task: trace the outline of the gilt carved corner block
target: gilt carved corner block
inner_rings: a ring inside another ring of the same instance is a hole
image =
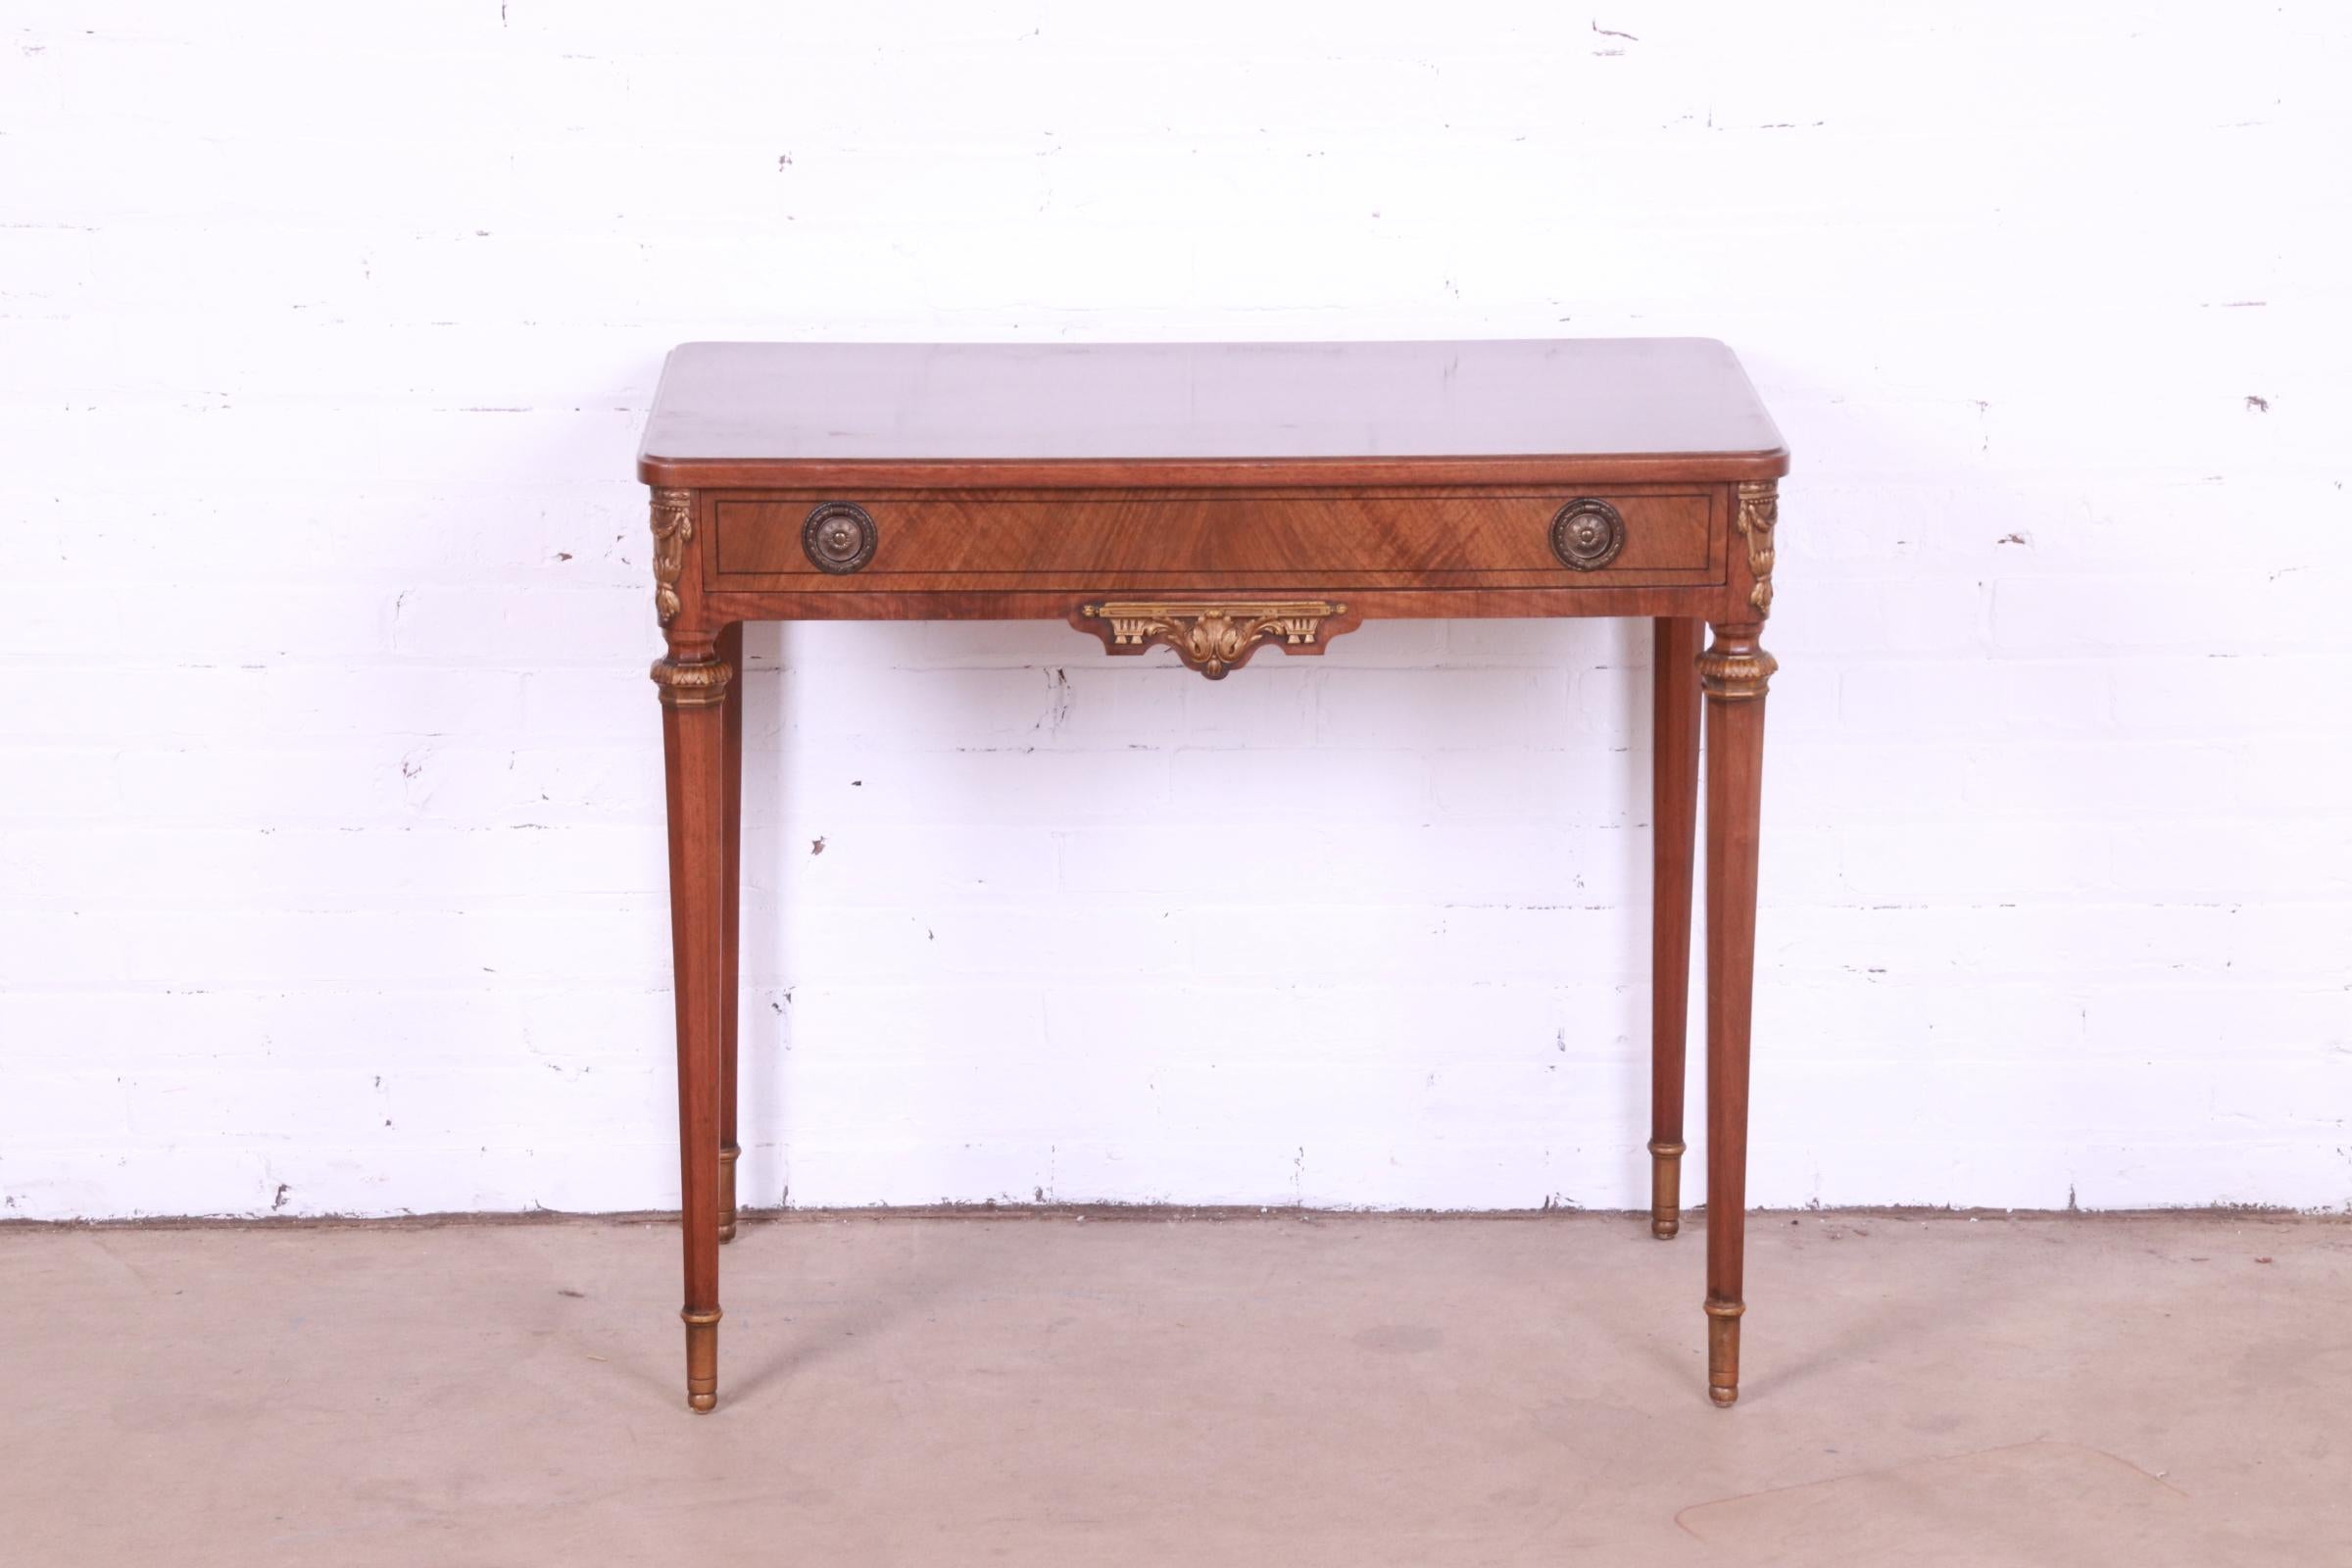
[[[1771,576],[1774,565],[1774,531],[1777,524],[1777,480],[1740,482],[1738,510],[1734,526],[1745,542],[1748,568],[1752,583],[1748,601],[1760,619],[1769,616],[1773,596]]]
[[[1258,602],[1092,602],[1082,607],[1071,623],[1102,638],[1108,653],[1135,656],[1155,645],[1173,649],[1187,666],[1211,679],[1221,679],[1262,646],[1279,646],[1287,653],[1321,654],[1330,639],[1357,625],[1345,605],[1317,600]]]
[[[676,586],[684,570],[686,547],[693,537],[692,512],[693,492],[689,489],[658,487],[652,491],[651,527],[654,543],[653,568],[656,581],[655,599],[660,622],[665,626],[678,614],[681,606]]]

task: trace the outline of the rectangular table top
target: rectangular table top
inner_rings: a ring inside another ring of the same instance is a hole
[[[1596,339],[1236,344],[985,344],[687,343],[668,356],[640,450],[639,477],[651,485],[697,487],[824,483],[1033,485],[1325,483],[1773,478],[1788,466],[1783,440],[1730,348],[1709,338]]]

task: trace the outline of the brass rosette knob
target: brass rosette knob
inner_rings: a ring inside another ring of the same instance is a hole
[[[855,504],[837,501],[820,504],[808,516],[803,533],[804,552],[818,570],[832,574],[846,574],[859,571],[871,562],[878,544],[878,529],[871,515]]]
[[[1575,570],[1593,570],[1606,566],[1617,557],[1625,541],[1625,524],[1617,509],[1602,499],[1585,498],[1566,503],[1555,514],[1549,531],[1552,552],[1563,564]]]

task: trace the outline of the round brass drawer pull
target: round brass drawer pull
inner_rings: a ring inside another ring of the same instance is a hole
[[[855,504],[839,501],[822,503],[811,511],[804,526],[803,548],[810,563],[822,572],[843,575],[860,570],[872,561],[878,542],[878,529],[871,515]]]
[[[1594,570],[1607,565],[1617,557],[1625,541],[1625,524],[1618,511],[1606,501],[1588,497],[1567,503],[1555,514],[1550,527],[1551,550],[1564,565],[1576,570]]]

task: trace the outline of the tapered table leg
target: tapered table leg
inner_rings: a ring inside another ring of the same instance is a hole
[[[1744,1192],[1764,698],[1776,662],[1757,644],[1758,624],[1719,624],[1697,666],[1706,708],[1706,784],[1707,1298],[1710,1396],[1718,1405],[1731,1405],[1739,1395],[1740,1318],[1743,1310]]]
[[[724,696],[732,668],[713,657],[679,661],[674,655],[652,669],[662,703],[678,1056],[684,1299],[681,1315],[686,1327],[688,1404],[699,1413],[714,1408],[716,1400],[720,1141],[722,940],[725,928],[723,857],[726,812]]]
[[[1693,859],[1701,712],[1696,666],[1702,624],[1695,619],[1661,617],[1653,621],[1653,862],[1651,1102],[1652,1231],[1661,1240],[1679,1233],[1684,1116]]]
[[[735,674],[724,687],[722,778],[724,791],[721,859],[723,914],[721,942],[718,1238],[722,1244],[734,1240],[737,1225],[738,1103],[738,1044],[744,694],[741,622],[730,623],[718,638],[717,657]]]

